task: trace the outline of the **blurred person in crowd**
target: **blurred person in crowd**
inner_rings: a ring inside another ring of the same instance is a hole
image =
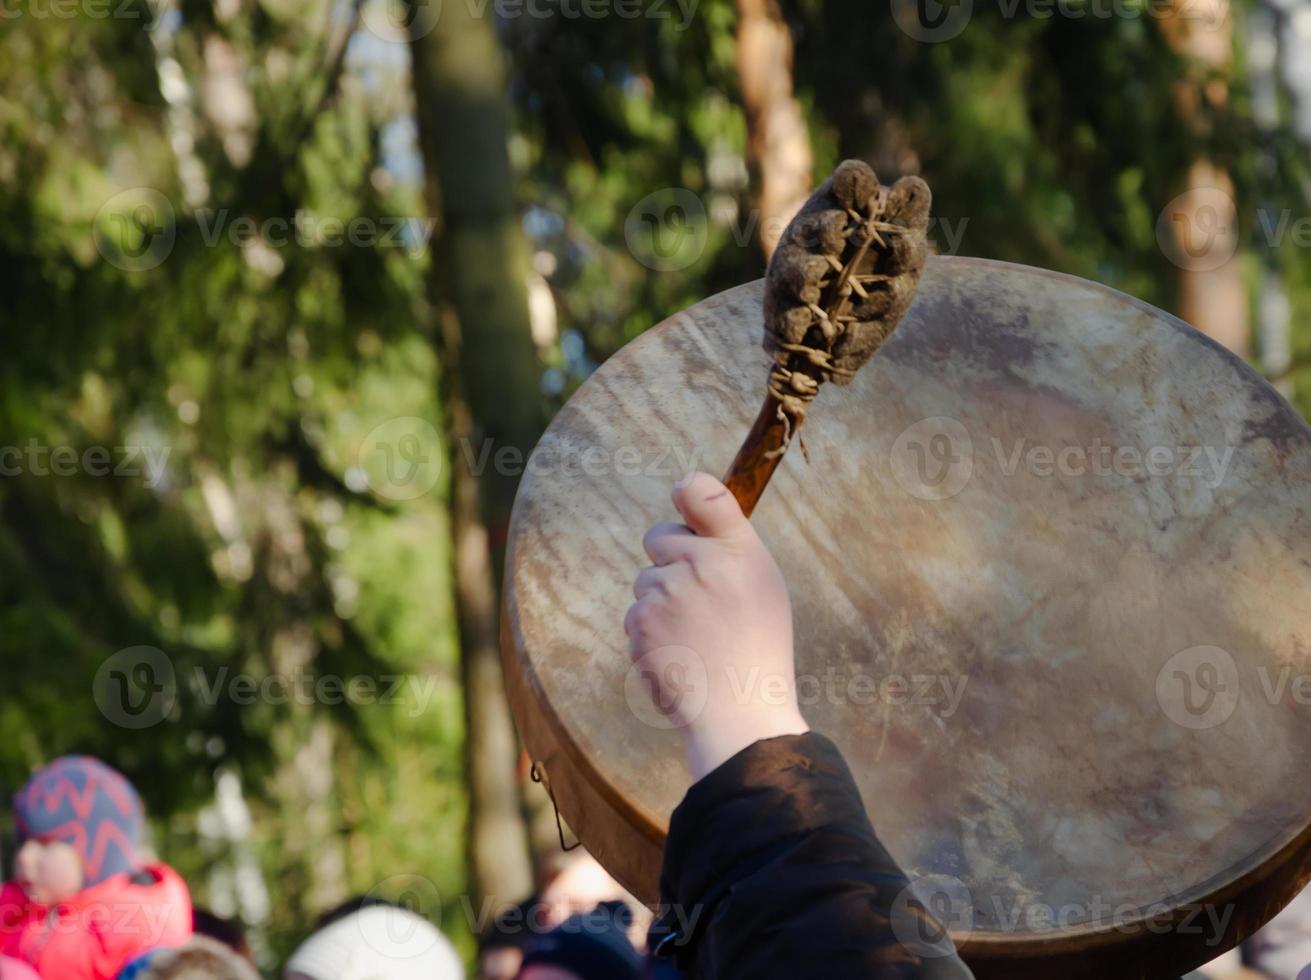
[[[142,955],[120,974],[119,980],[260,980],[259,974],[250,963],[227,944],[207,936],[195,935],[182,946],[174,949],[159,949]]]
[[[567,853],[559,852],[551,864],[554,873],[542,880],[537,904],[540,911],[537,916],[545,927],[544,931],[554,928],[574,916],[591,910],[603,902],[621,899],[626,893],[620,884],[586,851],[581,848]]]
[[[1311,888],[1299,893],[1277,916],[1243,943],[1243,962],[1269,977],[1280,978],[1302,977],[1305,967],[1311,963]]]
[[[14,798],[18,846],[13,879],[0,890],[0,953],[22,960],[49,980],[111,980],[132,960],[152,948],[180,946],[192,933],[192,910],[187,886],[169,866],[149,860],[142,851],[146,822],[138,793],[122,774],[90,756],[67,756],[55,760],[33,776]]]
[[[603,902],[588,912],[573,916],[548,933],[533,936],[525,950],[518,980],[644,980],[646,973],[642,957],[626,936],[632,921],[631,911],[624,902]]]
[[[41,980],[28,964],[8,956],[0,955],[0,980]],[[4,851],[0,851],[1,857]]]
[[[358,899],[332,911],[321,920],[324,924],[298,947],[284,967],[284,980],[463,980],[464,972],[460,958],[449,940],[428,920],[406,909],[373,900]]]
[[[209,937],[227,946],[248,962],[253,962],[253,956],[244,926],[239,920],[222,917],[203,908],[193,908],[193,931],[196,935]]]
[[[541,908],[538,897],[534,895],[525,901],[501,912],[479,938],[478,961],[478,980],[515,980],[519,972],[526,947],[534,936],[544,930],[536,928],[532,916]]]
[[[589,852],[581,850],[569,853],[559,870],[542,888],[539,899],[540,911],[531,921],[550,929],[603,903],[622,902],[630,911],[629,939],[640,952],[645,950],[645,936],[652,919],[649,909],[614,879]]]
[[[1239,949],[1233,949],[1199,968],[1184,975],[1180,980],[1267,980],[1272,977],[1276,977],[1280,980],[1291,980],[1293,974],[1269,974],[1251,970],[1243,966],[1242,956]]]
[[[535,868],[539,891],[528,899],[501,912],[479,940],[479,976],[485,980],[512,980],[517,974],[525,949],[534,937],[543,935],[570,919],[606,903],[621,903],[627,910],[625,919],[629,941],[639,953],[645,951],[646,933],[653,917],[649,909],[624,888],[585,849],[570,850],[552,849],[539,857]]]

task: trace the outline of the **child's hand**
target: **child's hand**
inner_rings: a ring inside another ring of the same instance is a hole
[[[790,604],[782,574],[729,491],[715,477],[695,472],[673,487],[673,502],[687,524],[658,523],[647,532],[642,543],[654,566],[643,569],[633,586],[637,601],[628,609],[624,624],[630,650],[655,704],[682,729],[693,777],[699,779],[755,740],[808,731],[797,704]]]

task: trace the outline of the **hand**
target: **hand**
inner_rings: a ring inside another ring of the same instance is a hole
[[[686,524],[658,523],[646,533],[642,546],[655,565],[643,569],[634,583],[635,600],[624,620],[631,655],[639,664],[655,705],[682,730],[692,775],[698,780],[736,753],[760,739],[809,731],[797,702],[790,602],[781,572],[727,488],[708,473],[693,473],[674,486],[673,501]]]

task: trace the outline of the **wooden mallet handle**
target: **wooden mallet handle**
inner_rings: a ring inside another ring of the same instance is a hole
[[[744,514],[749,518],[784,455],[789,427],[780,416],[781,403],[771,394],[767,394],[751,428],[724,478],[724,483],[737,500]],[[790,419],[791,426],[796,427],[798,420]]]

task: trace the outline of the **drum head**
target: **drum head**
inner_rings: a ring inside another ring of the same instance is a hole
[[[1311,433],[1292,408],[1245,364],[1179,320],[1109,288],[1063,275],[977,259],[935,258],[928,264],[916,302],[893,338],[847,388],[825,385],[804,426],[810,464],[790,450],[752,520],[783,570],[793,599],[801,708],[813,727],[835,739],[851,765],[879,836],[943,918],[980,976],[1050,976],[1055,959],[1069,957],[1064,976],[1179,973],[1216,955],[1274,914],[1308,876],[1311,717]],[[640,675],[630,667],[622,624],[649,524],[674,518],[669,486],[691,467],[723,473],[760,406],[768,361],[761,348],[761,281],[709,298],[648,332],[605,363],[556,417],[524,475],[512,523],[506,587],[505,654],[512,699],[529,751],[544,762],[564,817],[613,873],[646,899],[655,899],[659,848],[670,813],[689,786],[679,736],[648,704]],[[1182,914],[1201,935],[1184,938]]]

